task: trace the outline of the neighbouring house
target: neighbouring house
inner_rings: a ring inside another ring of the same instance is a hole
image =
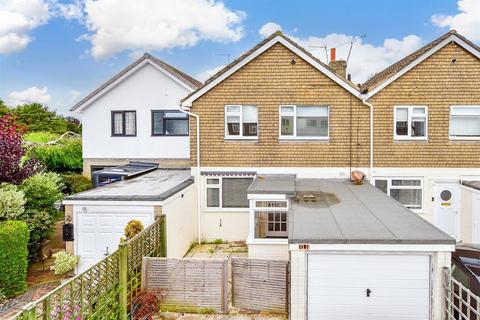
[[[197,241],[196,206],[196,196],[194,182],[189,169],[157,169],[143,175],[121,181],[66,197],[63,202],[65,209],[65,221],[74,225],[74,241],[67,241],[67,252],[81,257],[77,269],[78,273],[83,271],[117,249],[120,240],[124,236],[124,229],[128,222],[133,219],[141,221],[145,228],[152,224],[161,215],[165,215],[166,234],[171,240],[166,243],[166,253],[168,257],[183,257],[193,242]]]
[[[131,160],[135,161],[156,162],[162,167],[184,167],[189,165],[189,145],[188,116],[179,110],[179,100],[203,84],[181,71],[147,53],[99,87],[72,107],[71,111],[78,113],[82,119],[83,167],[83,174],[90,178],[91,172],[114,166],[127,164]]]

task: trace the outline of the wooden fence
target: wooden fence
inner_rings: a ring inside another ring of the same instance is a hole
[[[445,269],[444,274],[444,290],[445,294],[446,320],[480,320],[480,298],[474,294],[460,282],[458,280],[454,279],[451,273],[451,269]]]
[[[158,258],[144,258],[142,270],[142,288],[154,293],[159,297],[161,310],[200,312],[203,313],[212,311],[224,313],[228,313],[228,290],[227,259],[192,259]]]
[[[17,314],[13,319],[20,320],[34,320],[38,319],[47,320],[92,319],[118,319],[127,320],[129,311],[129,307],[140,291],[141,273],[141,261],[144,256],[164,256],[166,247],[165,234],[165,216],[161,216],[158,220],[133,238],[119,245],[119,249],[85,271],[71,279],[39,299],[25,306],[24,310]]]
[[[244,309],[260,311],[283,312],[288,312],[288,278],[289,274],[288,269],[289,265],[288,261],[265,260],[241,258],[232,258],[232,306]]]

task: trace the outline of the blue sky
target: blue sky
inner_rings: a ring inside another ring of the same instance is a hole
[[[75,0],[71,1],[49,0],[0,0],[0,98],[11,105],[24,102],[35,101],[46,103],[51,108],[65,114],[71,105],[130,63],[143,52],[147,51],[190,74],[203,80],[227,63],[227,53],[232,60],[256,44],[267,34],[279,28],[322,59],[326,56],[322,45],[331,48],[354,39],[349,71],[355,81],[360,82],[409,53],[453,28],[479,44],[480,38],[480,0],[365,0],[307,1],[241,0],[229,1],[199,0],[163,1],[135,0]],[[338,48],[340,58],[346,56],[348,44]]]

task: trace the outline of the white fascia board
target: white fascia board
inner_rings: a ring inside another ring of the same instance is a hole
[[[87,206],[95,205],[108,206],[160,206],[164,205],[164,201],[122,201],[118,200],[114,201],[110,200],[97,200],[99,201],[93,200],[63,200],[62,204],[66,205]]]
[[[475,48],[470,45],[455,35],[452,35],[447,38],[438,44],[427,52],[422,55],[405,67],[385,81],[380,85],[369,92],[363,95],[364,99],[369,99],[383,89],[403,75],[412,69],[417,65],[431,56],[445,46],[453,41],[471,53],[475,56],[480,59],[480,52]]]
[[[446,251],[451,252],[455,251],[455,245],[443,244],[309,244],[309,250],[299,249],[299,244],[289,244],[289,250],[298,250],[305,251],[309,253],[312,253],[316,251],[321,251],[325,252],[330,251],[358,251],[367,252],[371,251],[394,252],[429,252]]]
[[[342,78],[303,52],[294,45],[280,36],[276,36],[232,67],[220,76],[200,89],[200,90],[181,103],[183,107],[191,107],[193,102],[228,77],[261,54],[277,43],[280,43],[292,51],[341,86],[355,96],[359,98],[361,97],[361,93]]]
[[[147,64],[149,64],[164,74],[178,84],[189,91],[189,92],[193,92],[194,90],[169,72],[147,57],[146,59],[134,67],[117,79],[111,83],[109,85],[86,101],[84,103],[74,110],[74,112],[80,112],[104,95],[114,88],[135,72],[140,69]]]
[[[248,194],[247,196],[249,200],[284,200],[286,199],[286,195],[284,194],[270,194],[264,193],[266,194]]]

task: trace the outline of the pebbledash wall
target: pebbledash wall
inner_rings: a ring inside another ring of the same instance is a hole
[[[190,91],[160,71],[150,63],[143,63],[141,67],[81,111],[83,127],[83,143],[84,175],[90,177],[90,169],[92,165],[102,166],[124,164],[131,160],[140,160],[160,163],[164,167],[184,167],[189,165],[189,136],[151,136],[151,110],[178,110],[180,99],[190,92]],[[111,136],[111,112],[115,110],[136,111],[136,123],[137,131],[136,136],[127,137]]]
[[[255,171],[259,173],[297,173],[299,177],[348,179],[351,167],[369,173],[369,110],[361,101],[281,44],[277,43],[192,103],[192,111],[200,116],[201,170],[230,172],[241,171]],[[436,223],[433,200],[435,183],[439,181],[447,181],[458,185],[460,179],[480,179],[480,141],[450,141],[449,136],[449,110],[452,105],[480,105],[480,61],[457,44],[449,44],[418,65],[368,100],[374,107],[374,166],[373,177],[421,178],[423,186],[422,196],[423,207],[419,214],[432,223]],[[330,137],[328,141],[279,141],[279,106],[283,104],[303,104],[326,105],[330,107],[329,129]],[[244,240],[248,231],[248,210],[205,210],[204,180],[202,176],[202,225],[203,237],[207,239],[224,238],[230,240]],[[428,107],[428,141],[394,141],[394,107],[398,105],[419,105]],[[258,140],[225,140],[224,107],[228,104],[249,104],[258,106]],[[466,223],[460,208],[458,240],[471,241],[471,220]],[[195,121],[190,121],[192,173],[196,171],[196,134]],[[291,64],[292,58],[297,63]],[[453,56],[457,62],[452,63]]]

